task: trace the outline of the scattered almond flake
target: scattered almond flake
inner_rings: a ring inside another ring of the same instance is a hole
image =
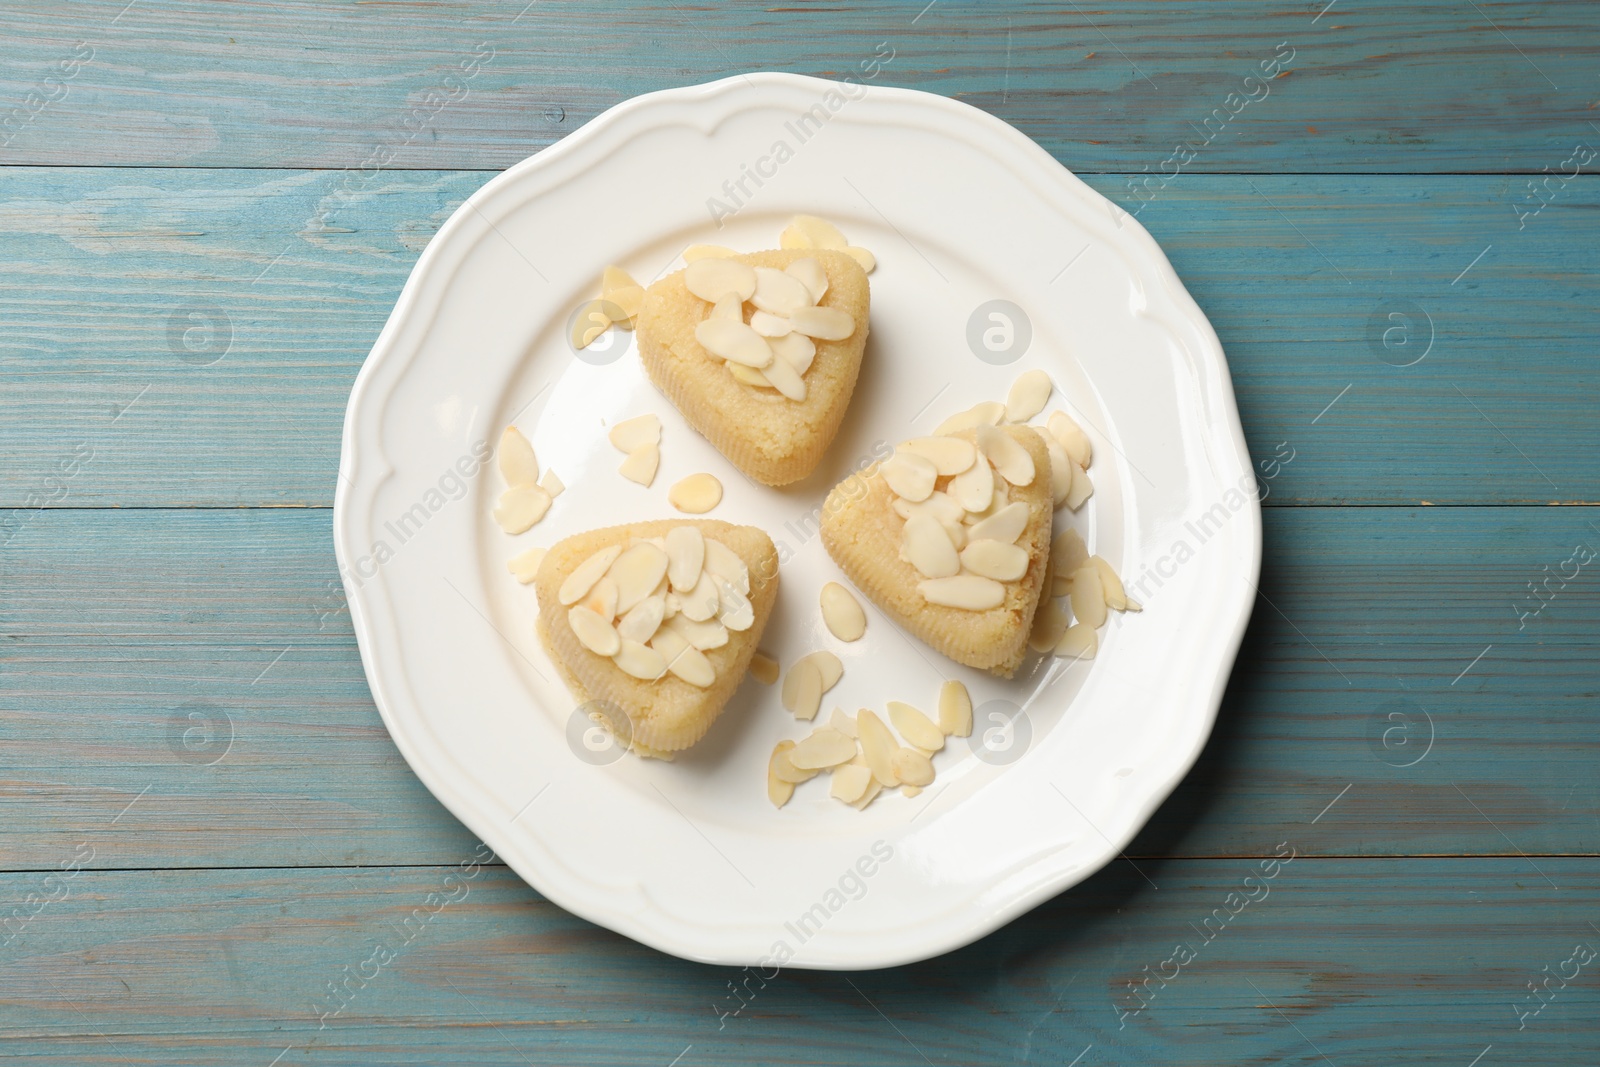
[[[916,515],[905,522],[900,556],[926,578],[951,577],[961,572],[961,560],[944,525],[927,515]]]
[[[1090,556],[1081,536],[1073,528],[1066,528],[1054,538],[1051,554],[1051,563],[1054,574],[1058,579],[1064,576],[1068,578],[1077,570],[1089,561]]]
[[[498,467],[508,485],[513,487],[536,484],[539,479],[539,466],[531,442],[514,426],[508,426],[502,433],[497,451]]]
[[[872,273],[876,266],[876,259],[873,253],[861,246],[849,246],[843,250],[859,263],[865,273]]]
[[[710,319],[714,319],[743,322],[743,302],[737,294],[729,293],[715,302],[706,317]]]
[[[1031,485],[1036,473],[1031,455],[1008,431],[997,427],[977,427],[977,444],[979,449],[989,460],[1004,479],[1011,484],[1021,487]]]
[[[1084,622],[1078,622],[1068,628],[1055,648],[1055,655],[1083,659],[1094,659],[1098,646],[1098,638],[1094,627]]]
[[[665,661],[668,671],[681,680],[699,688],[709,688],[715,681],[715,670],[710,661],[702,652],[689,645]]]
[[[1091,564],[1087,564],[1073,573],[1070,598],[1074,619],[1093,628],[1098,628],[1106,621],[1107,613],[1103,587],[1098,569]]]
[[[583,305],[574,320],[570,337],[573,347],[580,350],[586,347],[610,327],[611,321],[601,300],[592,300]]]
[[[834,769],[831,776],[830,795],[848,804],[857,801],[866,791],[873,779],[872,773],[867,767],[855,764],[843,764]]]
[[[1053,507],[1059,508],[1067,502],[1074,479],[1075,464],[1060,445],[1054,438],[1046,436],[1044,440],[1050,463],[1051,486]]]
[[[714,620],[697,621],[689,618],[681,612],[665,624],[667,628],[679,634],[693,647],[705,651],[721,647],[727,644],[729,631],[721,623]]]
[[[795,215],[780,237],[780,248],[817,248],[843,250],[848,248],[848,241],[835,225],[824,219],[809,215]]]
[[[726,580],[741,594],[748,595],[751,589],[748,566],[740,556],[721,542],[713,538],[706,540],[704,568],[712,574]]]
[[[749,324],[753,330],[769,340],[789,335],[793,330],[792,325],[787,318],[764,310],[758,310],[752,314]]]
[[[903,796],[909,799],[918,796],[922,791],[922,787],[910,785],[902,785],[901,792]]]
[[[828,723],[830,727],[852,738],[858,737],[857,725],[854,717],[846,713],[840,708],[836,707],[831,713]]]
[[[828,727],[821,727],[805,738],[799,741],[788,754],[789,761],[799,770],[811,769],[816,770],[830,768],[849,761],[856,755],[856,744],[854,740]]]
[[[603,269],[601,284],[601,290],[604,294],[619,288],[631,286],[637,287],[638,283],[625,269],[614,265],[609,265]]]
[[[691,514],[704,514],[715,508],[722,500],[723,488],[719,480],[709,473],[697,473],[686,477],[673,485],[668,494],[668,501],[677,510]]]
[[[692,263],[698,260],[708,258],[727,258],[739,255],[735,250],[724,246],[705,244],[694,244],[689,246],[683,251],[682,256],[686,263]]]
[[[609,622],[614,619],[617,613],[618,591],[616,584],[610,577],[601,577],[591,588],[580,601],[580,605],[592,611]]]
[[[1077,511],[1093,494],[1093,484],[1087,472],[1074,464],[1072,472],[1072,485],[1066,497],[1065,504],[1071,511]]]
[[[564,483],[553,469],[546,469],[540,478],[538,484],[553,499],[559,496],[565,489]]]
[[[1051,435],[1055,437],[1075,463],[1084,468],[1090,467],[1092,460],[1092,445],[1088,437],[1075,420],[1063,411],[1051,412],[1047,422],[1047,427]]]
[[[1071,574],[1052,573],[1051,578],[1050,597],[1066,597],[1070,595],[1071,589]]]
[[[818,340],[837,341],[847,339],[854,333],[856,328],[854,320],[848,313],[834,308],[809,306],[795,309],[789,316],[793,329],[797,332]]]
[[[687,593],[693,590],[698,583],[703,570],[706,541],[699,527],[688,524],[671,528],[665,536],[665,549],[668,559],[667,577],[673,592]]]
[[[822,684],[822,690],[825,694],[836,685],[842,676],[843,666],[838,656],[828,651],[816,651],[802,658],[799,662],[809,662],[818,670]]]
[[[879,784],[893,788],[899,781],[893,770],[892,760],[897,744],[887,725],[870,709],[861,709],[856,717],[857,734],[862,755]]]
[[[798,309],[812,307],[814,302],[809,289],[801,280],[783,270],[767,267],[755,267],[756,282],[755,289],[749,300],[759,310],[777,316],[788,317]]]
[[[1110,564],[1102,557],[1096,555],[1090,558],[1100,576],[1106,606],[1116,611],[1126,611],[1128,602],[1122,581]]]
[[[1006,504],[989,516],[976,522],[967,532],[971,540],[992,540],[1013,545],[1026,529],[1030,509],[1024,501]]]
[[[940,477],[958,475],[971,467],[977,459],[977,450],[972,443],[962,438],[942,436],[929,436],[906,441],[899,445],[896,450],[918,455],[930,461]]]
[[[783,706],[801,720],[813,720],[819,708],[822,692],[822,678],[814,664],[803,660],[792,666],[783,681],[781,696]]]
[[[938,702],[939,726],[946,735],[962,737],[970,736],[972,728],[972,703],[968,690],[960,680],[948,680],[941,686]]]
[[[770,385],[791,401],[799,402],[804,401],[807,395],[807,387],[800,375],[788,361],[775,358],[762,372]]]
[[[998,425],[1003,417],[1005,409],[1002,403],[994,401],[982,402],[967,410],[948,417],[934,431],[934,435],[946,435],[983,425]]]
[[[963,569],[969,573],[1003,582],[1019,580],[1026,572],[1029,562],[1029,553],[1019,546],[994,540],[972,539],[959,555]]]
[[[652,484],[658,468],[660,459],[660,451],[656,445],[647,445],[630,452],[617,470],[623,477],[638,484],[648,487]]]
[[[580,643],[590,651],[598,655],[609,657],[619,653],[621,646],[619,635],[609,620],[602,617],[589,608],[581,605],[570,608],[568,614],[568,624]]]
[[[802,334],[790,332],[782,337],[769,339],[768,343],[777,358],[785,361],[791,365],[797,374],[804,375],[813,363],[816,351],[815,342],[810,338]]]
[[[662,624],[665,610],[664,599],[658,596],[649,596],[629,609],[616,624],[616,631],[621,638],[644,644],[650,641]]]
[[[719,257],[707,257],[690,262],[685,271],[685,284],[689,291],[702,300],[714,303],[730,292],[736,294],[741,302],[750,300],[756,288],[756,274],[751,266],[736,259]]]
[[[631,453],[643,447],[659,445],[661,438],[661,423],[658,416],[652,413],[638,416],[616,423],[608,433],[608,439],[613,446],[623,453]]]
[[[762,371],[735,362],[725,362],[724,365],[735,379],[746,385],[759,388],[773,388],[771,383]]]
[[[1047,598],[1040,602],[1032,623],[1029,639],[1029,647],[1038,652],[1049,652],[1057,645],[1065,631],[1069,621],[1067,616],[1056,600]]]
[[[611,659],[626,674],[644,681],[656,681],[667,671],[667,664],[664,656],[658,651],[638,642],[622,639],[620,649]]]
[[[699,622],[710,620],[715,617],[719,610],[720,600],[717,590],[717,577],[703,570],[697,579],[694,587],[680,596],[680,611],[689,620]]]
[[[594,553],[575,568],[564,581],[558,591],[558,599],[562,605],[571,605],[581,600],[604,575],[623,549],[622,545],[614,545]]]
[[[966,610],[978,611],[996,608],[1004,602],[1005,588],[999,581],[975,575],[963,574],[952,577],[924,580],[918,584],[918,591],[929,603]]]
[[[821,301],[829,287],[829,281],[825,270],[816,259],[808,257],[794,261],[785,269],[787,273],[799,280],[808,290],[813,304]]]
[[[493,518],[505,533],[514,535],[522,533],[541,520],[551,504],[550,495],[536,485],[518,485],[505,490],[501,495],[492,513]]]
[[[1025,372],[1017,378],[1009,390],[1005,406],[1007,423],[1025,423],[1040,413],[1048,401],[1053,389],[1053,385],[1047,373],[1042,370],[1036,369]]]
[[[616,559],[608,570],[606,576],[616,583],[618,591],[617,612],[625,613],[642,600],[652,594],[666,573],[669,560],[665,550],[649,542],[639,542],[629,547]]]
[[[590,314],[589,319],[591,323],[581,332],[581,339],[577,347],[585,348],[609,329],[609,321],[606,325],[597,324],[596,321],[603,311],[598,311]]]
[[[914,503],[926,500],[933,491],[938,477],[938,472],[933,462],[922,455],[897,448],[893,454],[879,466],[880,473],[892,491],[901,498]]]
[[[765,339],[744,322],[709,317],[696,325],[695,338],[710,354],[726,360],[762,370],[772,363],[774,355],[771,347]]]
[[[607,291],[605,298],[608,314],[619,325],[626,323],[631,327],[632,320],[636,318],[642,308],[645,291],[640,285],[630,285]]]
[[[921,711],[913,706],[899,701],[889,701],[886,706],[892,723],[903,739],[919,749],[929,753],[942,749],[945,744],[945,736],[939,727]]]
[[[759,682],[764,685],[772,685],[778,680],[780,669],[778,661],[774,658],[759,650],[753,655],[748,672]]]
[[[822,617],[828,629],[837,639],[848,642],[859,640],[867,627],[865,613],[858,601],[845,587],[836,582],[827,582],[821,590],[820,603]]]
[[[745,595],[740,593],[724,579],[717,577],[716,582],[719,596],[718,619],[727,629],[740,632],[747,630],[753,625],[754,617],[753,606]]]
[[[792,797],[794,790],[794,784],[778,777],[778,761],[781,756],[794,746],[791,740],[785,740],[778,743],[769,759],[767,782],[767,792],[769,799],[774,806],[781,809]]]
[[[934,779],[934,770],[930,759],[919,752],[902,746],[893,753],[891,766],[898,780],[906,784],[920,787],[931,784]]]
[[[1143,612],[1143,604],[1131,597],[1126,597],[1126,606],[1124,610],[1131,613]]]
[[[818,769],[804,769],[794,766],[791,755],[795,745],[794,741],[784,740],[775,747],[773,756],[769,763],[770,772],[782,781],[794,784],[800,784],[816,776]]]
[[[527,584],[533,581],[548,549],[536,547],[528,550],[509,560],[507,564],[508,569],[520,583]]]
[[[995,498],[995,482],[993,469],[988,461],[974,463],[969,469],[954,477],[947,487],[947,494],[967,512],[979,513],[989,509]]]

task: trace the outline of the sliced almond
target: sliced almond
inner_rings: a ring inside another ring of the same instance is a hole
[[[805,738],[799,741],[788,754],[789,761],[799,770],[817,770],[829,768],[848,762],[856,755],[856,741],[828,727],[821,727]]]
[[[507,564],[508,569],[517,579],[521,584],[527,584],[533,581],[542,562],[547,552],[546,548],[536,547],[528,550],[509,560]]]
[[[715,508],[722,500],[723,488],[719,480],[709,473],[698,473],[689,476],[674,484],[668,492],[668,502],[679,511],[691,514],[704,514]]]
[[[925,578],[940,578],[954,576],[961,571],[961,560],[943,524],[925,515],[915,515],[905,523],[900,554]]]
[[[844,250],[848,247],[848,241],[835,225],[819,217],[808,215],[796,215],[780,237],[780,248],[816,248]]]
[[[1100,577],[1106,606],[1116,611],[1126,611],[1128,602],[1122,581],[1108,561],[1097,555],[1090,558]]]
[[[749,300],[758,309],[773,315],[787,317],[797,310],[813,306],[814,302],[809,289],[800,279],[785,271],[767,267],[755,267],[756,286]]]
[[[605,310],[604,301],[594,300],[583,305],[573,322],[570,338],[573,347],[581,350],[590,344],[610,327],[611,321]]]
[[[498,467],[508,485],[515,487],[536,484],[539,478],[539,467],[533,447],[526,437],[515,426],[508,426],[502,433],[497,451]]]
[[[897,496],[914,503],[926,500],[933,491],[938,477],[938,471],[934,463],[923,455],[896,449],[893,455],[883,462],[879,469],[884,479]]]
[[[1092,443],[1077,422],[1063,411],[1052,412],[1047,421],[1047,428],[1073,460],[1081,467],[1087,468],[1092,463]]]
[[[833,308],[809,306],[797,308],[788,315],[795,331],[818,340],[838,341],[849,338],[855,331],[855,320],[846,312]]]
[[[654,414],[645,414],[616,423],[608,433],[608,438],[613,446],[623,453],[631,453],[643,447],[659,445],[661,438],[661,425],[659,417]]]
[[[651,485],[659,467],[660,455],[659,447],[653,445],[647,445],[630,452],[618,469],[619,473],[629,480],[646,487]]]
[[[695,330],[696,340],[711,354],[723,359],[758,369],[766,368],[774,359],[773,351],[765,338],[743,322],[709,317],[697,324]],[[710,260],[701,262],[724,262]]]
[[[871,769],[875,778],[881,785],[892,787],[899,783],[893,769],[893,756],[898,746],[890,730],[871,709],[861,709],[856,718],[857,734],[863,758]]]
[[[946,435],[983,425],[998,425],[1004,416],[1005,408],[1000,402],[987,401],[977,404],[972,408],[948,417],[934,431],[935,435]]]
[[[945,524],[959,524],[967,514],[963,506],[947,493],[935,490],[923,501],[913,502],[898,498],[891,502],[893,509],[903,518],[908,520],[914,515],[925,515]]]
[[[853,803],[863,795],[873,780],[872,772],[867,767],[852,763],[838,766],[833,771],[831,776],[830,795],[846,803]]]
[[[1057,656],[1091,659],[1095,658],[1098,646],[1098,639],[1095,629],[1087,623],[1079,622],[1068,628],[1054,650]]]
[[[752,657],[749,669],[749,673],[760,683],[766,685],[772,685],[778,680],[780,669],[778,660],[758,650]]]
[[[626,549],[608,569],[607,576],[616,583],[618,590],[617,612],[625,613],[645,598],[651,595],[666,574],[669,560],[665,550],[649,542],[640,542]]]
[[[975,463],[967,470],[953,478],[947,488],[948,494],[967,512],[983,512],[989,509],[995,499],[995,481],[992,467],[988,461]]]
[[[948,680],[941,686],[938,704],[939,725],[942,731],[948,735],[962,737],[970,736],[972,728],[972,704],[970,695],[964,684],[958,680]]]
[[[605,293],[603,302],[610,317],[619,325],[628,324],[626,328],[631,328],[631,321],[636,318],[642,308],[644,288],[636,284],[616,288]]]
[[[620,650],[612,657],[613,661],[624,673],[644,681],[657,681],[667,670],[667,661],[660,652],[646,645],[623,639]]]
[[[668,559],[667,576],[672,589],[680,593],[690,592],[696,587],[702,573],[705,553],[705,540],[700,529],[692,524],[671,528],[665,536],[665,549]]]
[[[809,654],[797,662],[809,662],[818,670],[822,684],[822,690],[825,694],[837,684],[843,674],[843,666],[838,656],[828,651],[817,651]]]
[[[710,620],[717,614],[720,604],[720,598],[717,591],[717,577],[702,570],[693,589],[680,594],[680,611],[689,620],[699,622]]]
[[[801,660],[791,667],[783,682],[781,696],[784,707],[800,719],[809,721],[814,718],[819,709],[822,692],[822,678],[814,664]]]
[[[794,791],[794,784],[779,777],[777,770],[779,757],[793,747],[793,741],[783,740],[776,746],[769,760],[767,791],[769,799],[775,807],[781,808],[791,799]]]
[[[897,701],[888,701],[887,709],[891,722],[904,740],[921,750],[931,753],[943,749],[945,742],[945,736],[938,726],[920,710],[911,705]]]
[[[787,360],[775,359],[761,372],[771,386],[788,399],[797,402],[804,401],[807,395],[807,386],[801,376]]]
[[[715,670],[709,659],[701,652],[691,646],[686,646],[665,660],[669,672],[683,681],[699,688],[708,688],[715,683]]]
[[[1006,431],[997,427],[978,427],[977,432],[977,446],[994,466],[997,472],[1009,483],[1020,487],[1032,484],[1036,473],[1032,458],[1028,451]]]
[[[939,476],[955,476],[970,468],[977,459],[977,450],[972,443],[963,438],[940,436],[931,436],[908,440],[897,447],[897,451],[901,450],[922,456],[932,462]]]
[[[1052,572],[1050,578],[1050,590],[1049,595],[1053,597],[1070,597],[1072,577],[1070,573],[1064,574]]]
[[[743,300],[735,293],[729,293],[715,302],[706,317],[712,319],[743,322]]]
[[[852,738],[858,737],[857,725],[854,717],[844,712],[842,708],[836,708],[831,713],[828,722],[830,727]]]
[[[564,483],[553,469],[546,469],[540,478],[538,484],[553,499],[559,496],[565,489]]]
[[[524,532],[543,518],[551,503],[550,495],[536,485],[517,485],[503,491],[492,513],[494,519],[505,533],[514,535]]]
[[[843,250],[859,263],[863,271],[870,274],[876,268],[876,256],[866,248],[859,246],[849,246]]]
[[[602,293],[607,296],[616,289],[628,287],[638,287],[638,282],[623,268],[613,265],[608,265],[602,273],[601,288]]]
[[[722,246],[707,244],[694,244],[689,246],[683,251],[682,256],[686,263],[692,263],[700,259],[713,258],[726,258],[733,257],[739,254],[733,249]]]
[[[575,568],[563,582],[558,591],[558,599],[562,605],[571,605],[581,600],[604,575],[623,550],[622,545],[614,545],[594,553]]]
[[[1065,504],[1070,510],[1077,511],[1093,494],[1094,488],[1091,480],[1086,470],[1073,464],[1072,485],[1066,497]]]
[[[1131,613],[1137,613],[1144,611],[1142,603],[1131,597],[1126,597],[1126,606],[1124,610]]]
[[[1016,379],[1007,395],[1005,421],[1013,423],[1025,423],[1042,411],[1053,390],[1053,385],[1047,373],[1037,369],[1025,372]]]
[[[769,345],[777,358],[785,361],[795,370],[796,374],[803,375],[808,371],[814,360],[816,350],[815,343],[812,339],[802,334],[791,332],[781,337],[769,339]]]
[[[718,619],[727,629],[738,632],[746,631],[753,625],[754,619],[753,606],[746,596],[742,594],[724,579],[717,576],[716,581],[719,599]]]
[[[737,363],[725,362],[724,366],[734,378],[746,385],[758,388],[773,388],[772,384],[766,376],[763,371]]]
[[[615,583],[610,577],[601,577],[591,588],[580,601],[580,605],[592,611],[609,622],[613,620],[617,613],[618,591]]]
[[[625,613],[615,627],[620,638],[644,644],[650,641],[662,624],[665,610],[664,599],[658,596],[649,596],[635,605]]]
[[[688,618],[681,612],[663,625],[667,628],[682,636],[691,646],[704,651],[722,647],[728,643],[729,635],[727,628],[715,620],[697,621]]]
[[[967,532],[971,541],[990,540],[1013,545],[1026,529],[1030,509],[1025,502],[1018,501],[1006,505],[973,525]]]
[[[850,642],[860,639],[866,627],[866,617],[861,605],[849,591],[837,582],[827,582],[821,590],[820,599],[821,614],[828,629],[839,640]]]
[[[785,336],[793,332],[792,324],[786,317],[763,310],[758,310],[752,314],[749,324],[753,330],[769,340]]]
[[[929,603],[966,610],[988,610],[999,606],[1004,601],[1005,589],[1001,583],[992,579],[975,575],[963,574],[952,577],[924,580],[918,584],[918,591]]]
[[[1077,570],[1089,561],[1090,557],[1082,538],[1075,529],[1067,528],[1057,535],[1053,542],[1051,556],[1051,566],[1055,576],[1069,578]]]
[[[898,780],[906,784],[919,787],[931,784],[934,779],[934,769],[929,758],[916,750],[905,747],[899,747],[892,756],[892,768]]]
[[[995,540],[972,539],[960,554],[961,565],[969,573],[1003,582],[1018,580],[1026,573],[1029,561],[1028,552],[1016,545]]]
[[[706,540],[704,568],[712,574],[724,579],[742,594],[748,595],[751,587],[748,567],[740,556],[716,539],[712,538]]]
[[[815,258],[805,258],[794,261],[785,269],[787,273],[799,280],[808,290],[813,304],[821,301],[829,286],[828,277],[825,270]]]
[[[569,609],[568,616],[569,625],[581,644],[595,654],[608,657],[613,656],[619,652],[621,647],[619,635],[608,619],[603,618],[589,608],[580,605]]]
[[[1057,601],[1053,598],[1042,601],[1038,607],[1030,631],[1029,644],[1032,649],[1041,652],[1049,652],[1057,645],[1065,631],[1069,620]]]
[[[1053,506],[1058,508],[1067,503],[1073,483],[1076,466],[1066,452],[1054,438],[1046,437],[1045,443],[1050,462],[1051,485]]]
[[[922,787],[910,785],[901,785],[901,794],[908,799],[918,796],[922,791]]]
[[[1070,600],[1074,617],[1081,623],[1096,629],[1106,621],[1107,613],[1103,587],[1098,569],[1091,564],[1083,566],[1072,575]]]
[[[790,740],[785,740],[778,743],[769,764],[770,773],[781,781],[791,784],[799,784],[809,780],[818,773],[816,769],[800,769],[792,763],[791,755],[796,743]]]
[[[742,302],[750,300],[756,288],[756,274],[751,266],[736,259],[714,256],[699,258],[688,264],[685,273],[685,283],[690,292],[701,299],[714,303],[728,293],[735,293]]]
[[[850,805],[858,810],[864,810],[881,792],[883,788],[874,776],[862,797]]]

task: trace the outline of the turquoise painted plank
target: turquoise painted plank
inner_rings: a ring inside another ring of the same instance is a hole
[[[368,160],[421,168],[502,168],[549,144],[607,107],[638,93],[768,68],[836,77],[872,72],[871,82],[922,89],[968,101],[1017,125],[1076,170],[1157,172],[1181,140],[1202,146],[1187,167],[1197,171],[1529,171],[1558,166],[1575,142],[1588,140],[1600,16],[1593,4],[1520,1],[1476,5],[1437,0],[1376,5],[1318,0],[1266,7],[1243,0],[1098,4],[873,2],[832,6],[693,5],[653,0],[623,8],[596,2],[524,5],[483,0],[405,4],[138,2],[87,0],[67,8],[33,0],[7,6],[0,23],[9,59],[0,90],[10,112],[5,158],[27,164],[356,167]],[[1288,75],[1261,82],[1262,64],[1285,56]],[[1218,133],[1198,134],[1208,116]]]
[[[327,510],[51,510],[0,554],[0,751],[0,866],[45,868],[87,834],[109,867],[182,867],[445,862],[465,845],[466,834],[417,782],[389,742],[366,688],[347,618],[327,585],[335,579]],[[1244,856],[1287,836],[1314,855],[1595,853],[1600,822],[1600,725],[1590,707],[1600,683],[1600,609],[1594,565],[1565,564],[1577,543],[1600,549],[1595,508],[1291,509],[1268,509],[1262,592],[1212,739],[1196,768],[1131,849],[1134,856]],[[1578,569],[1566,590],[1553,578],[1539,613],[1526,584]],[[1158,611],[1161,590],[1135,573],[1129,583]]]
[[[1596,859],[1319,860],[1299,853],[1300,835],[1259,843],[1288,862],[1232,859],[1121,862],[973,946],[916,966],[855,974],[733,969],[678,962],[578,920],[548,904],[503,869],[474,866],[470,844],[449,866],[399,869],[105,872],[82,850],[60,858],[81,868],[47,886],[42,871],[0,876],[0,898],[57,897],[20,923],[0,959],[6,1056],[27,1064],[126,1065],[408,1064],[528,1065],[975,1064],[1127,1065],[1366,1064],[1593,1065],[1600,1005],[1593,903],[1600,886]],[[1537,1000],[1527,987],[1551,977]]]
[[[7,402],[0,414],[0,508],[64,502],[67,506],[322,505],[331,504],[343,412],[350,385],[420,249],[449,212],[488,177],[482,173],[399,172],[348,198],[337,174],[324,172],[22,169],[5,170],[0,202],[0,381]],[[1273,478],[1268,503],[1535,503],[1600,500],[1600,426],[1592,416],[1600,391],[1592,356],[1592,309],[1600,299],[1600,256],[1584,220],[1600,206],[1600,184],[1585,177],[1521,225],[1513,209],[1524,182],[1500,176],[1183,176],[1164,189],[1131,190],[1125,178],[1102,175],[1093,182],[1150,226],[1215,324],[1228,352],[1251,449],[1258,459],[1295,455]],[[333,209],[347,231],[315,235],[306,221]],[[1432,337],[1425,359],[1406,363]]]

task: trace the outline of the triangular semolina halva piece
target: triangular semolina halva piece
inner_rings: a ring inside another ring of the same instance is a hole
[[[611,527],[571,536],[549,549],[534,579],[539,606],[538,633],[580,705],[596,702],[600,720],[642,754],[666,758],[698,741],[709,729],[743,679],[773,607],[779,585],[777,552],[770,538],[759,529],[712,520],[671,519]],[[617,711],[627,718],[625,730],[616,719]]]
[[[1010,678],[1022,661],[1048,567],[1053,513],[1049,455],[1042,436],[1027,426],[982,426],[939,437],[918,438],[898,445],[893,456],[839,483],[824,503],[820,535],[827,550],[851,581],[893,620],[934,649],[960,663]]]
[[[778,487],[804,478],[815,468],[840,426],[855,387],[867,339],[870,298],[867,274],[851,255],[833,250],[798,248],[700,260],[648,287],[636,327],[641,358],[649,377],[699,433],[750,478]]]

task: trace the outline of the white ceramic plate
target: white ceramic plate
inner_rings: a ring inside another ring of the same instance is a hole
[[[677,956],[730,965],[873,968],[917,960],[968,944],[1114,859],[1189,768],[1207,737],[1254,598],[1260,551],[1259,507],[1221,345],[1151,236],[1018,132],[972,107],[918,92],[763,73],[637,97],[488,183],[453,214],[423,255],[356,382],[348,409],[335,514],[336,548],[370,686],[394,741],[429,789],[535,888],[577,914]],[[534,632],[535,595],[505,571],[509,556],[597,526],[671,516],[667,488],[697,470],[716,473],[727,495],[712,517],[763,527],[780,547],[782,594],[762,644],[785,664],[816,648],[837,652],[846,672],[824,704],[854,710],[900,699],[931,709],[943,679],[962,678],[979,708],[973,747],[957,738],[936,759],[938,781],[916,799],[886,794],[861,813],[828,798],[826,778],[802,785],[783,811],[765,799],[765,762],[774,743],[808,732],[782,709],[776,690],[747,679],[708,738],[673,764],[593,751]],[[1011,682],[962,668],[913,641],[871,608],[866,638],[842,645],[820,625],[818,589],[839,574],[816,537],[815,513],[828,489],[862,462],[981,399],[1002,399],[1018,373],[1043,367],[1095,443],[1094,498],[1069,521],[1118,569],[1147,610],[1110,620],[1092,663],[1033,657]],[[795,212],[823,215],[877,255],[870,338],[860,384],[841,432],[813,478],[780,491],[752,484],[698,437],[642,374],[629,335],[578,360],[565,341],[569,319],[613,262],[646,283],[673,269],[689,242],[767,249]],[[506,423],[515,421],[569,488],[538,527],[509,538],[489,518],[502,479],[485,456]],[[663,418],[662,469],[650,490],[622,480],[605,432],[612,422],[649,411]],[[1011,348],[988,304],[1010,301]]]

